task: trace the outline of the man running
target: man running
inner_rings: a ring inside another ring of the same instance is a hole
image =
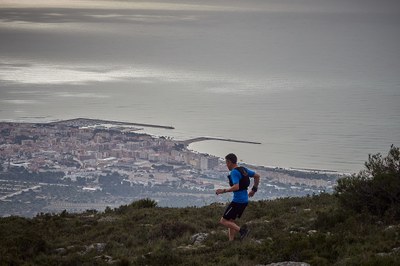
[[[226,189],[217,189],[216,192],[217,195],[229,192],[233,192],[233,200],[226,209],[220,221],[221,224],[228,228],[228,233],[229,241],[233,241],[237,232],[239,232],[241,240],[248,235],[249,231],[246,226],[239,227],[234,221],[236,218],[240,218],[248,204],[248,196],[253,197],[257,190],[259,183],[260,179],[260,175],[254,171],[237,165],[237,158],[235,154],[231,153],[225,157],[227,167],[230,171],[228,178],[229,180],[230,188]],[[249,177],[254,177],[254,184],[250,192],[247,191],[250,181]]]

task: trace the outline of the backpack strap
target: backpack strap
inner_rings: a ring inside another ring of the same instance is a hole
[[[238,167],[233,170],[238,170],[241,175],[241,177],[239,181],[239,191],[246,190],[247,190],[250,184],[250,180],[248,174],[246,170],[246,168],[242,167]],[[233,181],[232,183],[231,175],[228,175],[229,183],[230,186],[233,186]]]

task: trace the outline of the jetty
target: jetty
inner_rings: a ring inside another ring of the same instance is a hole
[[[159,125],[153,124],[138,123],[128,122],[115,121],[96,119],[80,118],[76,118],[74,119],[70,119],[47,123],[48,124],[62,124],[72,126],[72,125],[79,126],[85,126],[101,124],[121,125],[130,126],[150,127],[155,128],[171,129],[175,129],[174,127],[170,126]]]
[[[212,140],[223,141],[240,143],[251,144],[261,144],[263,143],[251,141],[239,140],[225,138],[207,137],[198,137],[196,138],[189,139],[187,140],[181,141],[182,144],[188,145],[195,142],[205,141]]]

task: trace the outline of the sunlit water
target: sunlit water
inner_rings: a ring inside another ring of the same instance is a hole
[[[183,139],[201,136],[219,137],[262,142],[258,145],[211,141],[194,143],[189,148],[222,157],[229,152],[236,152],[242,161],[258,165],[336,170],[342,172],[356,172],[362,169],[369,153],[386,153],[391,144],[400,145],[400,57],[398,52],[400,16],[397,1],[320,1],[308,0],[300,2],[288,1],[235,1],[167,3],[143,2],[141,6],[138,2],[77,1],[68,10],[42,0],[39,8],[32,8],[24,1],[25,8],[5,4],[0,7],[0,120],[5,121],[47,121],[83,117],[175,126],[176,130],[144,129],[149,133]]]

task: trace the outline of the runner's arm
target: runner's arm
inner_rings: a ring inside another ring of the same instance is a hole
[[[239,190],[239,184],[234,184],[233,186],[228,189],[217,189],[216,192],[217,195],[229,192],[233,192]]]
[[[234,185],[229,188],[230,189],[225,189],[225,192],[233,192],[239,190],[239,184],[234,184]]]
[[[260,180],[260,175],[256,173],[253,178],[254,178],[254,185],[253,186],[258,188]]]
[[[254,183],[253,188],[254,186],[257,190],[259,185],[260,179],[260,175],[256,173],[255,173],[253,177],[254,179]],[[252,190],[247,194],[251,197],[253,197],[254,196],[256,192],[253,190]]]

